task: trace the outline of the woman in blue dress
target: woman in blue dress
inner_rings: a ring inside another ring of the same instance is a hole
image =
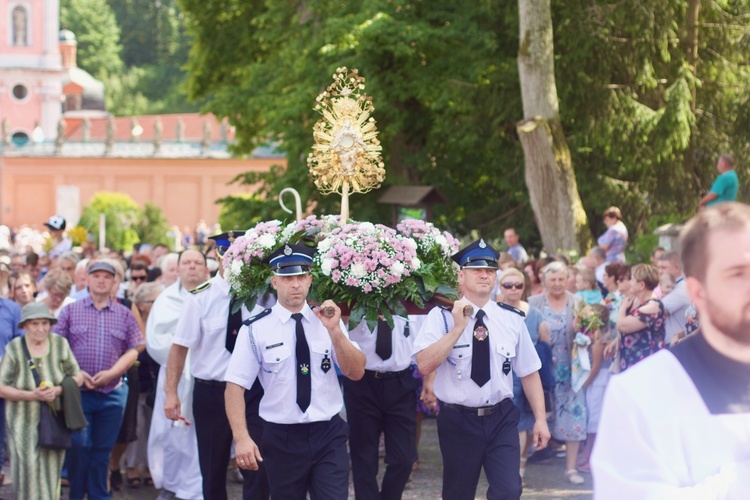
[[[568,268],[562,262],[552,262],[545,267],[543,273],[543,281],[545,285],[545,292],[529,299],[529,305],[542,311],[543,319],[549,330],[552,349],[553,369],[555,379],[553,424],[550,428],[552,435],[555,439],[566,443],[566,478],[573,484],[582,484],[584,480],[575,467],[580,442],[586,438],[587,430],[587,418],[584,391],[574,391],[571,385],[571,352],[573,339],[575,334],[574,321],[575,310],[581,299],[566,290]]]

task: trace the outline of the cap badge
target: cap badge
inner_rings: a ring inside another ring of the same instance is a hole
[[[292,248],[287,245],[285,245],[285,247],[283,251],[284,255],[288,256],[292,254],[293,253]]]
[[[483,239],[480,239],[478,246],[483,249],[487,247],[487,246]]]

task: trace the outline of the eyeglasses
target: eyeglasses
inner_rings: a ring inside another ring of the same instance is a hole
[[[522,290],[524,287],[524,283],[513,283],[505,282],[507,283],[502,283],[501,286],[505,289],[510,290],[514,288],[517,290]]]
[[[145,281],[147,280],[147,276],[131,276],[131,280],[134,281]]]

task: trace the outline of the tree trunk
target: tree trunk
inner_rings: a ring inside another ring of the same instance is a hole
[[[570,153],[559,117],[558,99],[554,73],[554,62],[553,31],[549,0],[519,0],[520,41],[518,63],[524,114],[524,120],[518,123],[517,130],[525,155],[525,177],[530,199],[545,250],[549,253],[573,251],[580,252],[589,249],[592,239],[578,191]]]

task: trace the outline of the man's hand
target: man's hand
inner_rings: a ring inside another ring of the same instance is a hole
[[[81,372],[80,372],[83,377],[83,383],[86,388],[90,390],[94,390],[97,386],[94,381],[93,377],[85,371],[81,370]]]
[[[314,314],[320,319],[323,324],[329,331],[338,327],[339,327],[341,319],[341,309],[330,299],[322,303],[320,306],[313,309]],[[331,318],[323,314],[324,309],[331,307],[335,313]]]
[[[451,313],[453,317],[455,327],[461,331],[463,331],[468,323],[469,317],[464,315],[464,308],[467,306],[471,306],[468,301],[463,300],[459,300],[454,303]]]
[[[179,398],[176,392],[170,392],[166,394],[164,406],[164,412],[167,419],[174,420],[179,420],[181,413],[181,407]]]
[[[103,370],[99,372],[92,377],[92,381],[95,387],[103,387],[109,384],[113,380],[119,376],[110,369],[108,370]]]
[[[238,467],[248,470],[258,470],[258,463],[263,461],[258,447],[254,441],[248,436],[238,441],[235,439],[235,450],[236,460]]]
[[[532,444],[537,451],[546,447],[551,437],[549,429],[546,420],[537,419],[534,423],[532,433],[533,431]]]

